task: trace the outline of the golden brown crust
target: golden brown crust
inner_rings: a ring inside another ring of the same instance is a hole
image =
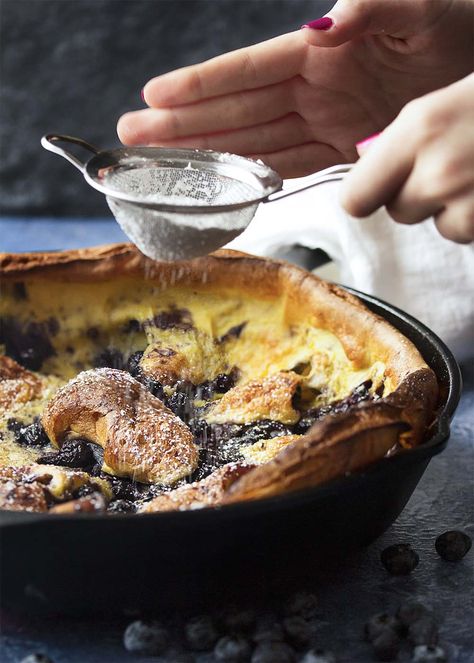
[[[179,380],[184,380],[190,382],[194,382],[195,380],[193,368],[184,353],[169,347],[163,347],[159,344],[154,343],[148,346],[145,351],[143,357],[140,362],[140,369],[144,375],[158,381],[164,385],[172,386]]]
[[[251,465],[228,464],[221,467],[203,480],[190,484],[182,486],[170,492],[160,495],[148,502],[140,509],[140,513],[202,508],[206,506],[214,506],[221,503],[227,490],[237,480],[251,470]]]
[[[289,445],[301,440],[302,435],[284,435],[258,441],[253,444],[244,446],[241,448],[241,452],[246,462],[257,465],[260,465],[271,460],[280,452]]]
[[[0,355],[0,408],[9,409],[17,403],[25,403],[39,396],[41,392],[42,384],[41,379],[20,365],[12,359],[6,356]]]
[[[221,399],[211,405],[206,416],[206,420],[211,423],[236,423],[245,424],[257,420],[268,419],[285,423],[294,423],[299,418],[299,413],[293,408],[292,400],[301,378],[295,372],[279,372],[261,380],[253,380],[233,388],[223,395]]]
[[[325,483],[338,476],[343,476],[358,470],[384,457],[389,450],[397,444],[400,434],[408,427],[401,419],[399,409],[381,402],[375,402],[342,415],[335,417],[330,416],[316,423],[306,435],[289,445],[272,460],[255,468],[231,485],[224,498],[223,503],[266,497]]]
[[[140,383],[125,372],[114,369],[103,368],[83,372],[58,391],[48,404],[43,414],[42,422],[49,439],[58,446],[71,434],[85,438],[104,447],[104,463],[114,474],[131,477],[138,481],[171,484],[192,472],[198,464],[198,451],[189,428]]]

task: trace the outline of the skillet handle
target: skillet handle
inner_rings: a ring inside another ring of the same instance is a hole
[[[78,145],[86,149],[94,154],[98,154],[100,150],[82,139],[65,135],[47,134],[41,138],[41,145],[47,150],[55,153],[63,157],[71,163],[83,173],[85,172],[86,163],[81,161],[70,153],[56,145],[59,142],[65,142]]]

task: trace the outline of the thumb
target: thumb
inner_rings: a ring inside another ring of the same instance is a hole
[[[403,37],[413,33],[414,24],[421,23],[426,17],[426,9],[424,3],[411,0],[400,0],[396,2],[389,0],[339,0],[325,16],[310,22],[302,26],[305,39],[309,45],[324,47],[334,47],[358,37],[370,34],[386,34],[396,37]]]

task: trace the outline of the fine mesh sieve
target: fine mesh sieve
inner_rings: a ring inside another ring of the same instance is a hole
[[[252,219],[260,202],[270,202],[322,183],[341,179],[351,166],[347,165],[335,166],[299,180],[298,187],[291,190],[283,190],[281,177],[264,163],[232,154],[204,150],[150,147],[124,148],[102,151],[79,138],[48,134],[41,139],[43,147],[64,157],[80,170],[89,184],[104,194],[112,213],[123,230],[145,255],[157,260],[176,260],[204,255],[225,245],[246,229]],[[81,146],[95,155],[83,164],[77,157],[58,146],[57,142],[66,142]]]

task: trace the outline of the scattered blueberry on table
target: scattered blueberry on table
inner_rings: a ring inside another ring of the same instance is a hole
[[[426,616],[431,615],[431,611],[427,607],[415,600],[408,600],[401,604],[398,609],[396,615],[401,624],[407,631],[411,624]]]
[[[367,641],[371,643],[375,641],[382,633],[388,630],[392,631],[397,634],[400,634],[401,630],[401,623],[398,618],[386,613],[380,613],[371,617],[369,621],[365,625],[364,631]]]
[[[300,650],[305,648],[310,644],[312,632],[311,626],[302,616],[294,615],[283,619],[283,626],[287,640],[295,649]]]
[[[217,661],[224,663],[245,663],[249,660],[251,653],[251,646],[248,640],[240,636],[224,636],[217,641],[214,650],[214,656]]]
[[[435,549],[442,559],[451,562],[460,561],[469,551],[472,545],[471,538],[463,532],[455,530],[445,532],[436,538]]]
[[[397,657],[401,644],[400,638],[396,632],[389,628],[384,629],[372,642],[374,657],[379,661],[392,661]]]
[[[441,647],[428,645],[422,645],[415,647],[414,654],[412,659],[413,663],[447,663],[447,659],[444,651]]]
[[[294,651],[290,646],[283,642],[265,641],[257,645],[254,651],[251,659],[251,663],[296,663],[296,655]]]
[[[384,549],[381,554],[381,559],[382,563],[389,573],[393,575],[408,575],[416,568],[419,562],[419,555],[413,550],[409,544],[402,543],[392,545]]]
[[[168,634],[166,629],[159,622],[136,620],[128,625],[124,633],[123,639],[125,648],[130,652],[141,654],[159,655],[165,651],[168,643]]]
[[[224,616],[223,620],[225,628],[231,633],[247,633],[253,630],[256,624],[256,612],[251,608],[243,609],[239,610],[234,608],[229,610]]]
[[[218,639],[219,635],[215,622],[209,615],[203,615],[192,618],[185,626],[185,638],[190,649],[197,651],[204,651],[212,649]]]
[[[306,619],[310,619],[316,616],[318,607],[318,601],[316,597],[313,593],[305,591],[300,591],[293,595],[287,603],[286,606],[286,614],[291,615],[300,615]]]
[[[310,649],[301,660],[301,663],[336,663],[336,659],[335,655],[331,652],[326,650],[320,649]]]
[[[438,628],[435,619],[430,615],[426,615],[421,617],[410,625],[408,629],[408,638],[411,643],[416,646],[419,645],[435,645],[438,641]]]

